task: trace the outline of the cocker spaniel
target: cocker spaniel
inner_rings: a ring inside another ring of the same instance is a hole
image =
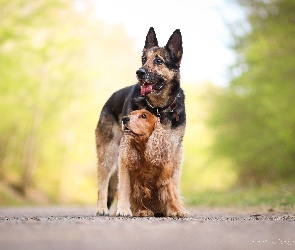
[[[165,130],[157,117],[146,110],[137,110],[130,113],[130,115],[122,117],[122,129],[124,133],[120,146],[119,157],[119,175],[117,216],[139,216],[144,217],[149,216],[186,217],[187,213],[184,209],[177,184],[173,178],[173,151],[171,138],[166,130]]]

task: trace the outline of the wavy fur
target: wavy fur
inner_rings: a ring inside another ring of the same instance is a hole
[[[146,148],[144,153],[145,159],[149,162],[154,165],[162,166],[166,164],[170,161],[171,161],[172,151],[172,144],[168,136],[167,132],[158,121],[155,125],[155,128],[153,132],[148,139],[146,144]]]
[[[130,115],[122,118],[123,122],[122,128],[125,133],[121,142],[119,157],[119,167],[118,206],[117,215],[150,216],[157,215],[177,217],[185,217],[186,213],[183,208],[182,201],[178,187],[173,178],[173,152],[172,141],[165,129],[155,116],[146,110],[132,111]]]

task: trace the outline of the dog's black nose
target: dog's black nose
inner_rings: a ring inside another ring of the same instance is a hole
[[[130,121],[130,118],[128,116],[124,116],[123,118],[122,116],[122,120],[123,124],[125,124]]]
[[[136,72],[136,74],[140,80],[142,78],[146,75],[146,70],[144,68],[139,68]]]

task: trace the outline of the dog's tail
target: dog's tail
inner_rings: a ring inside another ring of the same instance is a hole
[[[117,192],[118,180],[118,173],[119,172],[115,171],[110,178],[109,182],[108,191],[107,206],[109,210],[113,202]]]

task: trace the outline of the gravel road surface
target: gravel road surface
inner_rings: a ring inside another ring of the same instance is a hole
[[[295,249],[295,213],[262,213],[244,212],[240,213],[223,210],[206,210],[191,209],[189,217],[184,219],[162,218],[125,218],[109,216],[95,217],[95,207],[28,207],[26,208],[0,208],[0,250],[36,249],[40,250],[53,249],[63,250],[72,249],[120,249],[124,250],[143,249],[161,250],[220,249]]]

